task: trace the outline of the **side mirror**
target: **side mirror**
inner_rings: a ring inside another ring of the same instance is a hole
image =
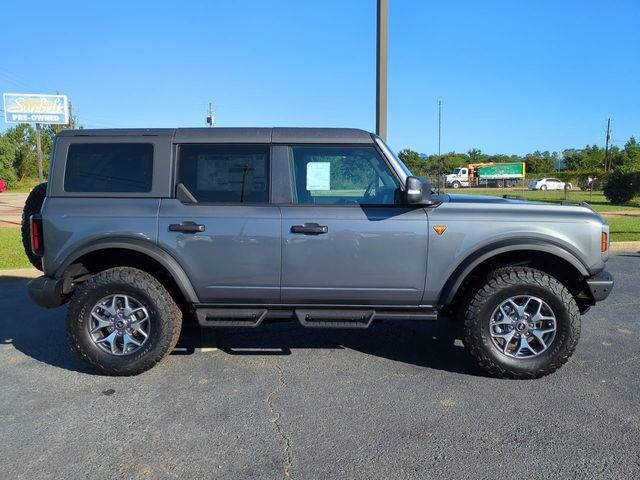
[[[429,181],[421,177],[410,176],[406,178],[405,191],[405,200],[407,204],[421,204],[428,205],[432,204],[431,195],[432,187]]]

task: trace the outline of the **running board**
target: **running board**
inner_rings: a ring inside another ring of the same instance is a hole
[[[357,328],[364,329],[370,326],[376,314],[375,310],[332,310],[319,309],[315,310],[295,310],[295,314],[299,322],[303,327],[318,328]]]
[[[284,320],[296,318],[303,327],[316,328],[347,328],[364,329],[369,327],[374,320],[407,320],[430,321],[437,320],[439,313],[435,310],[388,310],[337,308],[271,308],[265,307],[243,308],[239,306],[231,306],[227,307],[202,305],[196,308],[196,314],[199,325],[203,327],[257,327],[266,319],[277,319]]]
[[[196,309],[198,324],[203,327],[257,327],[263,320],[267,316],[268,309],[228,309]]]

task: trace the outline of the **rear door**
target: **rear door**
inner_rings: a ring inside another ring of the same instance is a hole
[[[292,146],[289,150],[293,191],[293,205],[282,206],[282,302],[290,304],[376,305],[418,305],[422,297],[425,281],[427,246],[427,217],[424,209],[402,205],[400,183],[376,148],[371,145],[337,146]]]
[[[201,143],[178,145],[177,150],[177,168],[176,179],[178,198],[162,199],[159,217],[159,244],[175,256],[188,274],[202,303],[278,303],[280,299],[280,279],[281,217],[279,208],[270,203],[271,158],[269,145],[230,145]]]

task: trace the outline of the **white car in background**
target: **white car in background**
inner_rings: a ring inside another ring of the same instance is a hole
[[[572,184],[563,182],[556,178],[538,178],[531,181],[528,185],[529,189],[536,190],[565,190],[563,189],[572,190]]]

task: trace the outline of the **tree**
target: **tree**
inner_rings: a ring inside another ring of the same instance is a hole
[[[551,153],[548,151],[540,152],[539,150],[532,153],[526,154],[522,160],[526,163],[526,170],[531,173],[544,174],[552,173],[554,171],[556,161],[560,156],[555,152]]]
[[[604,169],[605,163],[605,151],[596,145],[595,144],[591,146],[587,145],[582,152],[582,164],[579,169],[586,170],[599,170]]]
[[[11,184],[16,181],[17,177],[14,165],[15,161],[15,152],[13,146],[9,140],[5,135],[0,135],[0,178]]]
[[[482,161],[482,157],[483,155],[481,150],[476,148],[471,148],[467,153],[471,161],[471,163],[479,163]]]
[[[628,202],[640,192],[640,174],[636,173],[624,172],[619,170],[615,170],[608,178],[603,190],[606,197],[611,203],[620,205]]]
[[[419,153],[410,149],[402,149],[398,154],[398,156],[414,175],[423,176],[429,176],[431,170],[429,167],[430,162],[426,159],[422,158]]]
[[[29,124],[19,124],[0,135],[0,178],[4,178],[12,182],[19,180],[23,181],[30,178],[36,178],[38,175],[38,169],[36,143],[36,132],[34,127]],[[48,128],[43,128],[41,132],[41,136],[43,156],[43,169],[46,175],[49,168],[49,160],[54,134],[52,130]]]
[[[640,171],[640,146],[635,138],[632,135],[626,143],[623,149],[619,151],[614,155],[612,153],[612,159],[614,168],[616,171],[627,172],[635,172]]]

